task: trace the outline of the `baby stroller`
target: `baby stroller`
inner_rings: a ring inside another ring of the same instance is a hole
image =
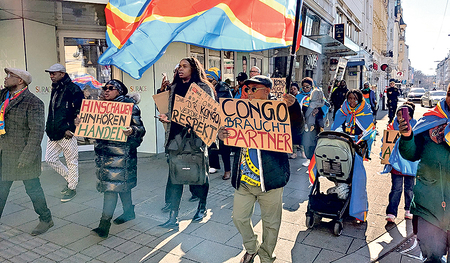
[[[323,217],[332,219],[334,222],[333,233],[337,236],[341,235],[343,228],[343,219],[345,214],[348,214],[351,192],[351,186],[353,174],[353,166],[356,152],[360,153],[362,151],[360,146],[356,145],[350,136],[344,133],[332,131],[324,131],[318,135],[318,142],[315,150],[316,168],[317,168],[316,177],[310,192],[306,215],[306,227],[313,228],[315,224],[320,222]],[[335,183],[336,186],[328,189],[327,193],[320,192],[320,177],[325,177],[330,181]]]

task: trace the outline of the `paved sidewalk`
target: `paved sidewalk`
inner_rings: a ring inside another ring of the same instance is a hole
[[[65,184],[65,180],[44,163],[41,181],[55,224],[47,233],[34,237],[29,234],[38,222],[37,217],[21,182],[15,182],[12,187],[4,213],[0,221],[0,262],[171,262],[238,262],[244,253],[241,238],[232,222],[231,215],[234,190],[229,181],[222,181],[223,170],[210,176],[210,190],[208,198],[208,217],[199,223],[190,222],[197,208],[197,203],[188,202],[190,194],[186,186],[181,205],[179,231],[170,231],[156,226],[167,220],[168,215],[161,212],[161,208],[164,204],[164,192],[167,179],[168,169],[164,154],[152,155],[141,154],[138,163],[138,185],[132,192],[137,218],[122,225],[112,225],[109,238],[105,239],[92,235],[89,230],[98,226],[103,203],[103,195],[95,190],[95,167],[92,154],[88,154],[80,164],[80,181],[77,191],[77,195],[71,202],[60,203],[60,192]],[[299,159],[291,160],[291,178],[284,191],[283,218],[278,242],[275,252],[277,256],[276,262],[369,262],[381,258],[378,262],[421,262],[402,254],[396,248],[410,233],[410,223],[400,218],[395,222],[399,225],[386,225],[384,218],[390,186],[389,175],[379,175],[381,165],[376,157],[366,164],[368,176],[369,213],[367,222],[359,224],[349,219],[345,221],[343,234],[337,237],[332,234],[332,225],[326,221],[311,229],[305,227],[305,215],[310,187],[306,170],[301,164],[305,160]],[[253,220],[257,232],[261,233],[260,209],[256,206]],[[119,201],[114,218],[123,212]],[[400,209],[399,216],[405,212]]]

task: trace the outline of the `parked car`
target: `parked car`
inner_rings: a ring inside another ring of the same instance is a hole
[[[444,91],[427,91],[421,98],[421,106],[424,107],[432,107],[436,105],[441,99],[446,97],[446,92]]]
[[[408,94],[407,99],[407,100],[413,102],[419,102],[421,101],[421,97],[425,94],[426,90],[423,88],[412,88]]]

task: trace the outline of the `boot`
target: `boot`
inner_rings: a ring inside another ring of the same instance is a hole
[[[199,203],[197,211],[193,218],[193,221],[197,221],[197,222],[202,220],[206,215],[206,203]]]
[[[119,225],[131,220],[135,219],[134,205],[133,205],[128,209],[124,209],[124,213],[118,217],[113,221],[115,225],[116,224]]]
[[[100,237],[104,238],[108,237],[111,224],[110,220],[106,220],[102,219],[100,221],[99,227],[92,230],[94,232]]]
[[[178,227],[178,210],[171,210],[169,216],[169,220],[164,223],[159,225],[160,227],[167,228],[173,228]]]

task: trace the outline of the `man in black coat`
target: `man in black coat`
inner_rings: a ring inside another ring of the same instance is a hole
[[[395,116],[395,113],[397,108],[398,98],[400,95],[399,89],[396,86],[394,81],[390,81],[389,86],[389,87],[387,90],[387,103],[389,112],[388,113],[389,118],[389,122],[390,124],[393,120]]]
[[[67,184],[61,192],[62,195],[61,202],[66,202],[71,200],[76,194],[76,187],[78,183],[78,150],[77,141],[73,133],[76,127],[74,122],[80,110],[82,100],[84,95],[80,88],[72,82],[63,65],[59,64],[55,64],[45,71],[49,73],[52,84],[51,98],[46,126],[46,131],[48,138],[45,161],[66,180]],[[67,167],[59,160],[59,156],[62,151],[66,160]]]

